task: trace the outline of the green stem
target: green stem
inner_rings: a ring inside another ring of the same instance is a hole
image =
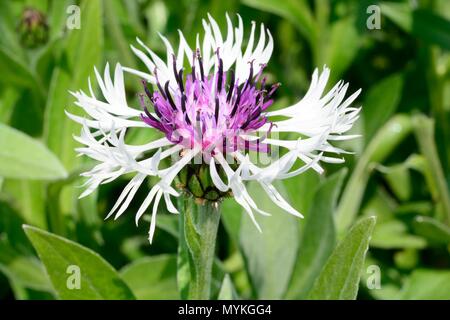
[[[188,250],[188,258],[190,274],[190,278],[187,298],[194,300],[205,300],[211,298],[212,268],[214,263],[216,238],[220,219],[220,212],[218,203],[207,202],[204,204],[198,204],[191,197],[184,201],[185,206],[182,230],[183,239]]]
[[[429,166],[432,180],[438,192],[438,199],[435,199],[436,203],[441,203],[444,215],[442,219],[450,226],[450,196],[442,167],[440,161],[438,151],[436,145],[434,133],[435,129],[434,123],[434,119],[424,116],[426,115],[418,114],[413,117],[413,124],[418,144],[421,152],[427,161]]]

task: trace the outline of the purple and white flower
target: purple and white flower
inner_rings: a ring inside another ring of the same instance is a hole
[[[309,169],[322,173],[321,162],[338,163],[345,161],[338,155],[346,152],[332,145],[331,141],[351,139],[356,136],[346,134],[358,118],[360,108],[351,106],[361,90],[345,98],[349,85],[340,80],[330,91],[324,92],[331,71],[325,66],[322,71],[314,70],[310,87],[303,99],[291,106],[271,112],[272,97],[279,84],[267,85],[264,70],[273,52],[273,39],[269,31],[261,23],[258,41],[256,41],[256,24],[253,22],[247,45],[243,50],[244,29],[242,19],[237,15],[238,25],[234,26],[227,14],[227,34],[223,36],[216,21],[210,16],[203,21],[204,35],[202,39],[197,35],[195,50],[190,47],[181,32],[177,53],[165,37],[160,35],[167,49],[166,60],[162,59],[138,39],[141,48],[130,47],[149,70],[141,71],[116,65],[113,80],[107,64],[102,78],[96,69],[96,78],[104,98],[97,98],[91,87],[89,95],[82,91],[71,92],[77,100],[76,105],[84,110],[88,117],[82,117],[67,113],[69,117],[83,126],[80,136],[75,138],[84,146],[77,149],[79,153],[98,161],[97,166],[82,175],[88,177],[86,189],[81,196],[87,196],[101,184],[108,183],[125,174],[134,175],[107,216],[119,217],[125,212],[136,193],[148,176],[156,177],[158,181],[151,189],[136,214],[136,223],[151,205],[152,211],[149,235],[150,243],[153,239],[159,202],[163,199],[170,213],[179,213],[172,200],[181,195],[174,187],[174,181],[184,168],[200,158],[202,166],[208,169],[213,188],[220,194],[230,193],[245,210],[260,230],[253,212],[267,215],[250,196],[246,188],[246,181],[258,183],[272,201],[287,212],[299,217],[303,216],[287,202],[273,186],[275,180],[293,177]],[[143,79],[143,93],[140,97],[141,108],[130,107],[126,100],[123,71]],[[154,129],[163,133],[163,137],[142,145],[130,145],[124,142],[128,128]],[[273,148],[285,149],[280,157],[265,165],[251,162],[249,154],[254,153],[270,153]],[[162,167],[162,160],[169,158],[178,158],[168,167]],[[279,133],[289,133],[289,139],[274,138]]]

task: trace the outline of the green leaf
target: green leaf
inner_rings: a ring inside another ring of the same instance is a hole
[[[12,84],[21,86],[30,87],[37,84],[35,75],[30,70],[30,68],[13,53],[9,52],[9,50],[1,46],[0,47],[0,70],[2,70],[2,82],[8,81],[8,84]]]
[[[231,238],[237,245],[239,242],[239,238],[242,216],[242,209],[238,203],[232,198],[228,199],[225,199],[222,204],[222,213],[221,220],[228,234]]]
[[[69,30],[69,34],[66,42],[65,50],[63,51],[59,67],[55,68],[52,78],[49,91],[46,108],[44,133],[47,145],[62,161],[63,165],[69,170],[73,169],[76,163],[80,161],[76,156],[74,149],[76,144],[72,134],[78,134],[80,130],[80,125],[69,119],[65,113],[65,108],[72,113],[79,114],[79,108],[73,107],[73,98],[68,91],[71,90],[88,90],[88,76],[92,74],[94,65],[100,61],[103,44],[102,5],[102,0],[84,0],[81,5],[81,29],[77,29]]]
[[[282,1],[272,0],[244,0],[243,3],[254,8],[276,14],[290,21],[299,31],[305,38],[312,40],[316,38],[315,22],[307,1],[301,0],[286,0]]]
[[[43,144],[39,142],[19,131],[2,124],[0,124],[0,176],[8,178],[31,179],[51,180],[65,178],[67,174],[64,168],[55,155],[50,152]]]
[[[20,213],[26,223],[31,224],[44,229],[47,229],[46,203],[46,192],[44,183],[40,181],[20,180],[6,179],[4,186],[4,190],[12,199],[14,205]]]
[[[286,191],[289,197],[291,205],[295,208],[300,212],[308,213],[313,203],[315,195],[317,189],[310,187],[319,185],[322,177],[312,170],[308,170],[302,174],[291,178],[283,180],[283,183],[286,188]],[[299,220],[299,225],[303,226],[305,221]]]
[[[366,141],[370,141],[378,128],[380,128],[395,111],[400,101],[403,85],[403,78],[402,74],[394,74],[385,78],[372,87],[371,88],[366,97],[363,104],[364,124],[365,129],[364,138]]]
[[[450,50],[450,21],[446,19],[439,15],[434,14],[429,10],[422,9],[418,9],[413,12],[413,23],[412,30],[413,34],[422,40],[429,43],[438,45],[445,49]]]
[[[353,221],[357,214],[362,201],[365,190],[374,164],[383,162],[412,131],[412,122],[410,116],[399,114],[390,119],[385,125],[378,130],[376,135],[371,141],[364,152],[359,159],[357,164],[345,188],[340,201],[336,215],[336,224],[339,236],[344,234]]]
[[[378,223],[374,230],[372,238],[370,243],[372,247],[379,248],[388,249],[411,248],[417,249],[421,249],[426,247],[426,241],[421,237],[413,235],[407,233],[407,226],[399,220],[393,220],[381,223]]]
[[[80,166],[82,158],[76,156],[75,147],[79,144],[73,139],[73,135],[78,135],[81,129],[80,125],[66,116],[65,110],[73,114],[84,116],[81,109],[74,105],[74,98],[68,91],[83,90],[88,93],[88,77],[94,73],[94,66],[101,61],[103,48],[103,29],[102,0],[85,0],[80,3],[81,21],[81,29],[68,30],[68,35],[65,40],[58,65],[54,70],[51,79],[44,117],[44,138],[47,145],[59,158],[64,166],[69,172]],[[60,206],[54,205],[56,215],[67,215],[76,211],[75,201],[82,190],[71,185],[64,187],[51,201],[55,204],[60,204]],[[96,89],[96,81],[92,81],[94,91]]]
[[[237,294],[235,290],[232,282],[230,276],[226,274],[223,280],[221,288],[218,296],[218,300],[237,300]]]
[[[382,14],[391,20],[406,32],[412,32],[412,10],[410,4],[406,2],[403,3],[387,2],[380,3],[380,7]]]
[[[354,20],[350,17],[345,19],[341,19],[331,25],[330,32],[330,39],[326,39],[324,44],[326,55],[324,61],[318,61],[317,63],[319,68],[323,64],[329,65],[332,72],[330,76],[330,83],[335,83],[347,69],[351,64],[359,49],[361,38],[358,34],[355,25]]]
[[[174,255],[160,255],[158,256],[145,257],[132,262],[123,268],[120,272],[123,279],[133,292],[137,299],[146,300],[154,300],[177,299],[180,297],[177,289],[176,277],[177,267],[177,257]]]
[[[9,245],[4,240],[0,240],[0,271],[4,273],[8,278],[11,281],[26,288],[43,291],[51,291],[51,286],[42,265],[38,259],[32,256],[23,255],[19,253]]]
[[[443,244],[450,244],[450,228],[437,220],[430,217],[422,216],[417,216],[413,223],[414,232],[424,237],[430,241],[434,243]]]
[[[245,212],[243,212],[240,231],[240,244],[249,276],[258,299],[279,299],[283,297],[289,281],[294,265],[298,249],[299,237],[298,218],[287,213],[274,204],[267,196],[261,196],[261,191],[256,184],[252,184],[247,188],[253,199],[258,199],[258,207],[273,215],[271,216],[256,216],[262,230],[261,234]],[[276,183],[275,186],[289,203],[289,200],[285,197],[286,191],[281,183]]]
[[[402,290],[399,299],[412,300],[450,300],[450,271],[421,269],[423,270],[415,270],[411,275]]]
[[[333,250],[336,240],[334,221],[333,215],[340,190],[347,171],[346,169],[342,169],[341,171],[328,178],[316,191],[312,207],[306,218],[304,229],[296,263],[287,293],[286,298],[291,299],[301,299],[306,298],[308,293],[326,261]]]
[[[394,165],[389,167],[381,166],[378,167],[379,171],[382,172],[390,188],[397,198],[402,201],[406,201],[410,199],[412,191],[411,178],[410,169],[405,161],[404,163]]]
[[[333,252],[316,281],[309,295],[309,299],[338,300],[355,300],[358,292],[360,279],[366,253],[369,247],[369,241],[376,222],[376,217],[370,217],[362,220],[355,224],[349,231],[345,237],[338,245]]]
[[[425,158],[430,172],[430,182],[434,185],[433,189],[438,190],[434,200],[442,206],[442,217],[438,217],[450,225],[450,193],[444,172],[440,161],[435,138],[435,124],[434,119],[428,117],[422,114],[416,114],[413,118],[413,125],[416,138],[422,154]]]
[[[114,268],[99,255],[91,250],[69,240],[31,226],[24,225],[24,229],[26,234],[35,248],[46,269],[57,295],[62,299],[134,299],[132,292],[123,281]],[[68,284],[79,275],[80,285],[79,289]],[[74,266],[79,268],[79,274],[74,271],[70,271],[70,266]]]

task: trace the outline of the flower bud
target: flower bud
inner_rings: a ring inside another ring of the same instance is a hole
[[[19,33],[21,43],[24,47],[31,48],[36,48],[45,44],[48,40],[49,30],[45,15],[39,11],[35,9],[31,8],[26,8],[22,14],[21,20],[19,24],[17,29]]]

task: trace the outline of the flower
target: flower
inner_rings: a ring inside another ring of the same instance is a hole
[[[158,205],[163,197],[169,213],[179,213],[171,199],[181,194],[174,187],[174,180],[181,180],[180,186],[197,197],[217,201],[230,194],[242,206],[259,229],[254,212],[266,215],[248,193],[244,182],[253,181],[259,184],[274,203],[292,215],[303,217],[281,195],[272,184],[275,180],[293,177],[309,169],[322,173],[321,162],[340,163],[345,161],[336,155],[346,152],[332,145],[332,141],[350,139],[356,136],[346,134],[358,117],[360,109],[351,106],[360,90],[344,100],[349,85],[341,81],[325,93],[330,70],[324,67],[322,72],[314,71],[310,87],[303,99],[291,106],[271,112],[272,96],[280,85],[267,86],[263,71],[273,51],[273,39],[269,31],[261,24],[258,41],[255,46],[256,23],[253,23],[246,49],[242,49],[244,34],[243,22],[239,14],[237,27],[233,26],[230,17],[226,16],[228,29],[225,40],[214,18],[208,15],[208,20],[203,20],[204,34],[203,40],[197,35],[196,47],[193,51],[180,31],[177,53],[165,37],[160,35],[167,49],[167,58],[165,62],[137,38],[140,48],[130,47],[149,70],[141,71],[116,65],[113,80],[107,63],[103,77],[95,70],[97,81],[104,99],[96,97],[90,84],[90,95],[82,91],[71,92],[77,100],[76,105],[84,110],[88,118],[66,113],[70,118],[82,125],[81,135],[75,139],[85,146],[76,149],[80,153],[99,162],[93,169],[82,174],[87,177],[86,188],[81,197],[88,195],[101,184],[108,183],[125,174],[134,174],[107,216],[115,215],[116,219],[125,212],[136,193],[148,176],[156,177],[158,181],[151,189],[136,213],[136,224],[147,209],[152,206],[149,239],[151,243],[154,234]],[[123,71],[143,79],[145,94],[140,95],[142,110],[128,106],[125,93]],[[164,137],[143,145],[130,145],[124,142],[128,128],[160,131]],[[273,148],[282,148],[281,156],[267,165],[261,165],[250,160],[250,154],[273,154]],[[194,178],[204,179],[209,187],[197,194],[185,177],[186,168],[194,172]],[[273,138],[280,133],[289,133],[290,139]],[[163,167],[164,159],[176,159],[167,167]]]

